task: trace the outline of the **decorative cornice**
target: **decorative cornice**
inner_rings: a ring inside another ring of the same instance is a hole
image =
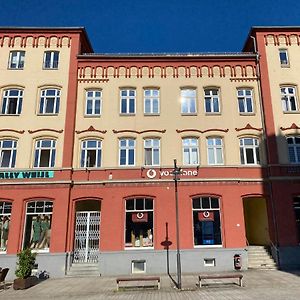
[[[63,129],[59,130],[52,129],[48,128],[44,128],[42,129],[32,130],[28,130],[28,133],[31,134],[32,134],[43,131],[48,131],[58,133],[62,133],[63,131]]]
[[[204,133],[213,131],[226,132],[226,133],[230,130],[228,129],[224,129],[213,128],[204,130],[192,129],[185,129],[181,130],[177,129],[176,130],[177,133],[190,132]]]
[[[259,79],[255,77],[249,77],[247,78],[230,78],[230,81],[240,82],[243,81],[249,82],[250,81],[256,81]]]
[[[280,127],[281,130],[284,131],[292,129],[300,129],[300,127],[298,127],[295,123],[291,123],[293,124],[289,127]]]
[[[109,82],[109,79],[78,79],[78,82],[81,83],[105,83]]]
[[[286,33],[278,32],[276,33],[269,33],[264,35],[265,43],[266,46],[270,45],[268,44],[273,44],[274,46],[278,46],[282,45],[289,46],[293,44],[297,44],[299,47],[300,43],[300,35],[296,33]]]
[[[114,129],[112,130],[114,134],[123,133],[133,133],[140,134],[152,132],[159,133],[165,133],[166,131],[165,129],[161,130],[157,130],[153,129],[147,130],[138,131],[134,130],[116,130]]]
[[[256,128],[252,126],[248,123],[245,127],[241,128],[235,128],[235,130],[239,132],[239,131],[246,130],[252,130],[261,131],[264,129],[262,128]]]
[[[96,129],[92,126],[91,125],[88,129],[80,131],[79,130],[75,131],[77,135],[78,134],[79,134],[87,132],[98,132],[104,134],[108,131],[106,130],[98,130]]]
[[[9,129],[0,129],[0,132],[6,131],[11,132],[22,134],[24,134],[25,130],[21,130],[17,131],[19,130]]]

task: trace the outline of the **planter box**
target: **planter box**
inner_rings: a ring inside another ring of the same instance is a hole
[[[37,277],[33,276],[31,276],[29,277],[24,279],[20,278],[15,279],[13,283],[13,289],[16,290],[22,289],[26,289],[37,284],[38,282],[38,281]]]

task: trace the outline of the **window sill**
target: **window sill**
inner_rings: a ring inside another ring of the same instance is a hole
[[[121,113],[118,115],[123,116],[134,116],[137,114],[133,113]]]
[[[181,113],[181,116],[197,116],[197,113]]]
[[[221,116],[222,115],[221,112],[206,112],[205,115],[208,116]]]
[[[101,116],[101,114],[84,114],[84,118],[100,118]]]
[[[58,68],[49,68],[43,67],[43,70],[58,70]]]
[[[0,114],[0,116],[20,116],[20,114]]]
[[[58,116],[58,113],[38,113],[37,116]]]
[[[8,70],[24,70],[24,68],[8,68]]]
[[[144,116],[160,116],[160,113],[144,113]]]
[[[295,110],[297,111],[283,111],[284,114],[299,114],[300,112],[299,110]]]
[[[248,112],[250,113],[244,112],[240,112],[239,115],[242,116],[255,116],[255,113],[253,112]]]
[[[281,68],[290,68],[290,65],[288,64],[281,64]]]

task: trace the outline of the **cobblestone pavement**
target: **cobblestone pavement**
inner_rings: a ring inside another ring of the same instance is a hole
[[[73,300],[104,299],[108,300],[113,299],[141,299],[145,300],[156,299],[183,299],[187,300],[192,299],[198,299],[209,300],[216,299],[220,300],[253,299],[261,300],[270,299],[282,299],[287,300],[300,299],[300,272],[295,272],[291,273],[274,270],[250,270],[242,272],[244,275],[244,287],[240,288],[237,284],[232,284],[232,280],[210,281],[211,285],[206,283],[200,290],[197,284],[197,275],[183,275],[182,280],[182,290],[178,291],[168,276],[161,276],[161,290],[142,289],[136,290],[116,291],[116,282],[114,277],[95,277],[75,278],[49,279],[41,282],[35,286],[25,290],[13,290],[11,284],[7,284],[9,288],[5,290],[1,286],[0,293],[0,299],[20,299],[24,300],[31,299],[71,299]]]

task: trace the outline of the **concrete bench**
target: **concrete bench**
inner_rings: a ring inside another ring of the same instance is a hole
[[[117,278],[116,281],[117,285],[117,289],[118,291],[120,287],[120,283],[125,282],[131,282],[132,284],[130,285],[122,286],[123,288],[130,287],[139,287],[141,286],[137,283],[144,282],[148,282],[152,283],[152,285],[142,286],[143,287],[157,286],[158,289],[160,289],[160,277],[156,277],[151,276],[153,277],[127,277]]]
[[[238,284],[241,288],[242,286],[242,282],[243,276],[242,274],[234,273],[232,274],[203,274],[198,276],[199,280],[199,288],[203,287],[202,286],[202,280],[206,279],[238,279]]]

